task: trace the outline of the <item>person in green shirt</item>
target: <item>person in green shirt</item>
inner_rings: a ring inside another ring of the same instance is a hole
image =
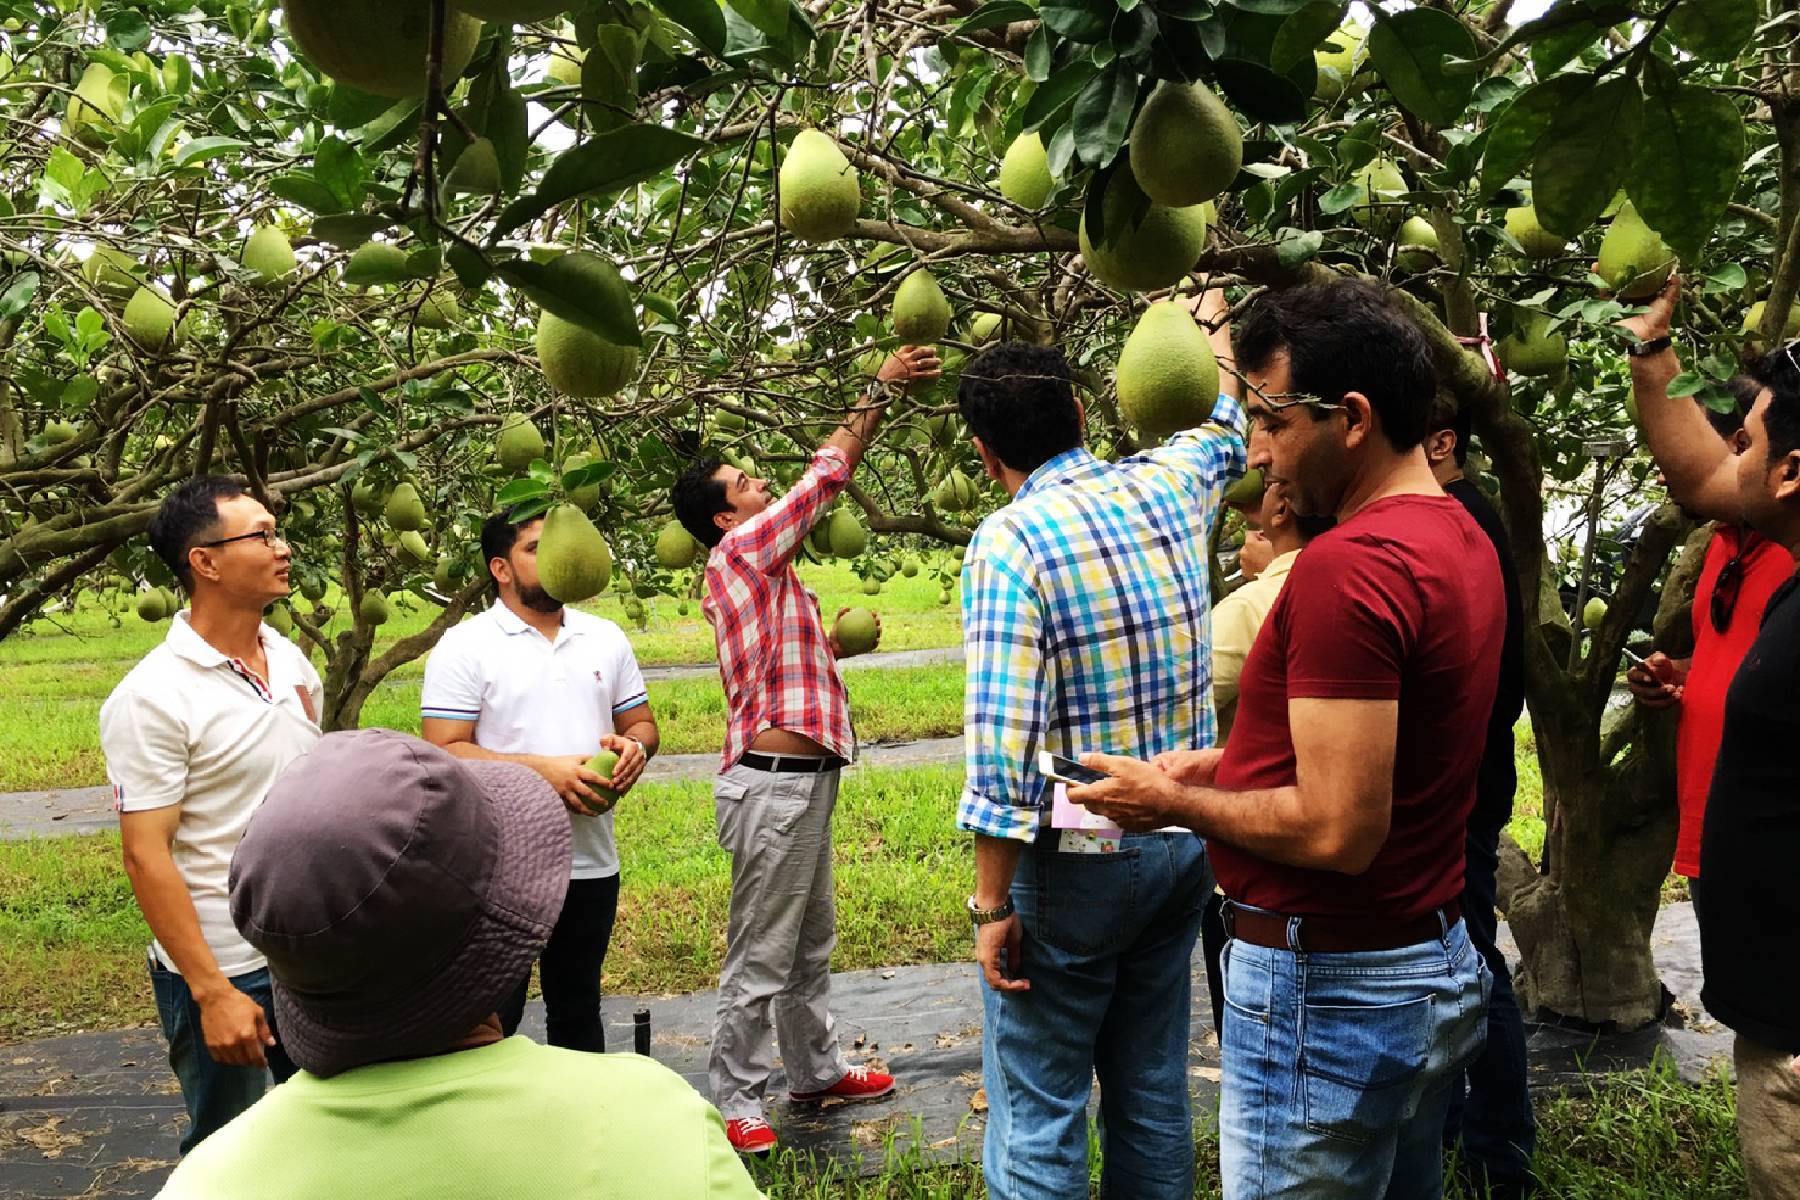
[[[502,1036],[496,1011],[541,954],[567,888],[571,834],[561,801],[541,776],[514,763],[458,760],[429,743],[388,730],[329,733],[280,776],[236,849],[230,871],[230,909],[236,927],[270,962],[278,1026],[298,1072],[193,1150],[174,1171],[160,1195],[175,1200],[255,1196],[262,1200],[350,1196],[455,1200],[519,1195],[659,1200],[748,1200],[760,1197],[713,1107],[676,1074],[646,1057],[584,1053]]]

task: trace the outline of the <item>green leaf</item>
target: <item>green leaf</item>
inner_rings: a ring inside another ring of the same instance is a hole
[[[1286,229],[1277,245],[1278,260],[1283,267],[1293,268],[1315,257],[1323,247],[1323,235],[1320,230],[1304,231],[1296,229]]]
[[[1278,74],[1260,63],[1238,58],[1220,58],[1215,63],[1216,76],[1222,90],[1251,120],[1279,124],[1292,124],[1305,118],[1311,89],[1304,90],[1286,75]],[[1295,68],[1312,70],[1315,64],[1309,54]]]
[[[417,132],[421,101],[409,98],[398,101],[360,129],[358,135],[365,151],[370,154],[378,154],[409,139]]]
[[[1450,73],[1451,60],[1472,60],[1479,54],[1473,35],[1461,20],[1435,8],[1417,8],[1403,11],[1377,23],[1368,37],[1368,52],[1375,69],[1403,107],[1435,126],[1453,125],[1466,108],[1478,78],[1471,72]]]
[[[1552,78],[1530,88],[1518,96],[1492,126],[1485,146],[1479,192],[1484,197],[1492,196],[1530,163],[1536,146],[1558,111],[1587,89],[1589,81],[1583,76],[1572,74]]]
[[[563,257],[547,263],[536,263],[526,259],[516,259],[499,265],[495,270],[501,277],[522,288],[531,299],[558,317],[583,326],[607,341],[620,346],[637,347],[642,345],[642,331],[627,287],[595,287],[591,275],[573,272]]]
[[[1319,211],[1324,215],[1334,215],[1364,202],[1366,198],[1363,187],[1359,182],[1351,181],[1337,185],[1319,198]]]
[[[716,0],[655,0],[656,6],[673,21],[691,34],[698,44],[716,56],[723,57],[727,42],[726,28],[723,14]]]
[[[353,208],[361,201],[365,171],[361,155],[355,148],[340,138],[334,136],[323,139],[316,151],[312,174],[317,181],[339,199],[345,209]]]
[[[555,205],[577,196],[611,193],[649,179],[709,145],[707,141],[658,125],[632,124],[594,136],[559,156],[546,171],[536,191],[513,202],[501,213],[489,238],[494,240],[548,211]]]
[[[1675,376],[1670,382],[1667,388],[1667,395],[1672,398],[1693,397],[1709,382],[1702,374],[1691,370],[1684,370]]]
[[[804,29],[806,38],[812,36],[811,26],[803,12],[799,12],[792,0],[730,0],[730,6],[768,39],[772,46],[788,46],[791,33]]]
[[[1037,9],[1021,0],[988,0],[956,26],[959,32],[966,34],[1019,22],[1036,20],[1038,13]]]
[[[1053,52],[1050,44],[1048,30],[1040,23],[1034,28],[1027,41],[1023,56],[1027,80],[1040,85],[1050,78],[1053,67]]]
[[[1689,261],[1696,259],[1733,195],[1745,158],[1745,128],[1733,98],[1696,86],[1682,85],[1671,69],[1645,71],[1645,99],[1637,150],[1626,185],[1629,196],[1645,222],[1662,235],[1679,257]]]
[[[1759,19],[1758,0],[1681,0],[1670,17],[1667,28],[1671,38],[1684,50],[1703,61],[1728,62],[1734,59],[1755,33]]]
[[[1747,274],[1742,266],[1732,263],[1723,266],[1707,274],[1704,289],[1707,293],[1740,291],[1747,284]]]
[[[1092,167],[1103,166],[1110,162],[1124,143],[1135,105],[1138,83],[1135,71],[1127,71],[1115,63],[1093,78],[1075,100],[1071,120],[1076,152],[1083,162]]]
[[[1312,0],[1285,18],[1277,34],[1269,54],[1269,65],[1275,72],[1285,72],[1305,58],[1309,58],[1322,41],[1341,26],[1349,6],[1336,0]]]
[[[1071,41],[1084,44],[1094,44],[1106,40],[1118,8],[1113,0],[1045,0],[1039,11],[1040,19],[1051,31]]]
[[[269,189],[277,196],[317,214],[326,216],[344,213],[348,207],[335,193],[308,175],[288,174],[276,177],[269,182]]]
[[[0,293],[0,320],[10,319],[23,313],[29,308],[40,284],[40,276],[35,272],[27,271],[19,274],[10,282],[4,293]]]
[[[1595,221],[1624,182],[1635,151],[1643,102],[1636,80],[1616,76],[1596,84],[1560,109],[1536,146],[1533,170],[1533,204],[1544,228],[1573,239]]]
[[[1239,11],[1268,15],[1284,16],[1292,14],[1307,4],[1310,0],[1234,0],[1234,5]]]
[[[209,136],[191,140],[183,145],[172,158],[176,167],[187,167],[236,150],[248,147],[251,143],[237,138],[222,136]]]
[[[484,286],[493,272],[493,267],[478,251],[460,241],[452,243],[446,253],[448,263],[464,288],[473,291]]]
[[[547,495],[551,489],[545,480],[527,477],[513,480],[503,487],[496,497],[496,504],[503,507],[510,506],[524,500]]]
[[[1040,85],[1027,103],[1021,117],[1022,128],[1035,129],[1071,102],[1097,73],[1097,68],[1085,60],[1067,64],[1058,70]]]
[[[129,53],[140,49],[150,41],[151,28],[147,18],[135,10],[128,9],[110,16],[106,19],[106,33],[108,42],[122,52]]]
[[[665,296],[654,292],[644,292],[640,298],[645,308],[656,313],[672,323],[679,325],[683,322],[679,308]]]
[[[312,235],[342,249],[352,250],[368,241],[376,234],[390,227],[392,222],[384,217],[376,215],[348,214],[316,217],[311,226]]]
[[[367,125],[396,106],[393,99],[368,93],[339,83],[332,86],[327,106],[327,117],[332,124],[342,129],[354,129]]]
[[[494,146],[500,169],[501,187],[506,194],[515,193],[522,184],[530,150],[527,101],[516,89],[508,88],[494,96],[490,104],[488,120],[488,135]]]

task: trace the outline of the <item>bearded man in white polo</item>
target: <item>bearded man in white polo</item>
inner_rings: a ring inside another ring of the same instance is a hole
[[[228,908],[228,874],[232,853],[252,815],[284,768],[316,743],[323,687],[301,650],[261,620],[266,605],[288,595],[291,552],[268,509],[231,478],[202,476],[183,483],[166,497],[147,530],[153,547],[187,592],[190,607],[174,616],[165,641],[141,660],[113,691],[99,713],[100,739],[120,821],[124,867],[152,935],[148,964],[162,1028],[190,1122],[179,1148],[183,1155],[260,1098],[270,1072],[279,1084],[295,1071],[278,1040],[266,961],[236,930]]]
[[[503,511],[484,522],[481,547],[499,598],[488,610],[447,631],[427,660],[422,698],[423,738],[464,759],[512,761],[531,767],[553,787],[569,812],[573,851],[569,885],[560,916],[538,962],[550,1045],[601,1053],[606,1047],[600,1004],[601,974],[617,910],[620,882],[611,804],[637,781],[659,740],[640,668],[625,633],[612,621],[560,604],[539,583],[536,557],[543,521],[535,517],[520,521]],[[530,971],[498,1011],[503,1032],[511,1037],[522,1020]],[[619,755],[609,779],[586,765],[603,747]]]

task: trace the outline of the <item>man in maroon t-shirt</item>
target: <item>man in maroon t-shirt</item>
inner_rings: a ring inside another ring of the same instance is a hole
[[[1385,289],[1348,278],[1265,295],[1240,325],[1235,343],[1254,427],[1249,458],[1303,515],[1338,519],[1297,561],[1243,668],[1237,718],[1227,749],[1166,754],[1151,763],[1092,753],[1082,760],[1114,777],[1068,796],[1132,830],[1180,824],[1204,835],[1228,904],[1220,1164],[1227,1199],[1305,1193],[1329,1180],[1334,1195],[1440,1195],[1442,1132],[1452,1083],[1483,1043],[1490,978],[1460,919],[1465,836],[1494,693],[1505,622],[1499,564],[1480,526],[1436,483],[1422,446],[1435,385],[1429,343]]]

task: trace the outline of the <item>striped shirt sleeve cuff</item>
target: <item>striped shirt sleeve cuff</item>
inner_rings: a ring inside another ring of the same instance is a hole
[[[611,711],[615,713],[622,712],[646,703],[648,699],[647,692],[640,692],[635,695],[613,705]]]
[[[462,710],[450,708],[434,707],[422,707],[421,712],[422,717],[427,718],[457,721],[478,721],[480,714],[480,710]]]
[[[960,830],[992,837],[1029,842],[1036,838],[1039,828],[1040,809],[1033,807],[1022,807],[993,803],[972,790],[964,789],[958,809],[957,824]]]

